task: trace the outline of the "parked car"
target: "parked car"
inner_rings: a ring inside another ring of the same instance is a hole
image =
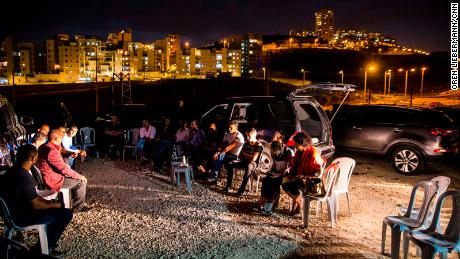
[[[384,105],[343,105],[332,122],[334,144],[339,148],[382,155],[386,155],[391,166],[399,173],[407,175],[417,174],[422,171],[427,163],[439,158],[458,153],[458,131],[450,118],[441,112],[429,109],[410,108]]]
[[[226,131],[228,121],[233,120],[238,121],[240,131],[244,132],[247,128],[252,127],[256,128],[261,134],[260,136],[267,141],[271,141],[274,131],[279,130],[283,132],[287,138],[297,131],[303,130],[309,133],[314,139],[315,144],[321,151],[322,155],[328,158],[332,156],[335,150],[331,137],[331,127],[328,117],[322,108],[313,97],[304,94],[300,91],[296,91],[285,97],[238,97],[230,98],[224,103],[217,105],[208,111],[202,116],[201,123],[205,127],[211,123],[216,123],[218,128],[221,133]]]
[[[20,124],[16,114],[13,108],[10,104],[8,100],[4,97],[0,95],[0,158],[0,174],[4,173],[8,167],[12,166],[12,162],[17,147],[24,143],[27,140],[26,135],[26,131],[24,127]]]

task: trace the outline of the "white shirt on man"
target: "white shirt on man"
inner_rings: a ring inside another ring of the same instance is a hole
[[[245,141],[244,138],[243,134],[241,132],[237,131],[237,132],[232,134],[230,133],[225,133],[223,140],[224,143],[228,143],[226,144],[229,145],[235,142],[236,144],[229,152],[237,156],[238,156],[242,148]]]
[[[65,134],[62,139],[62,146],[65,150],[70,152],[74,152],[78,149],[73,146],[72,141],[72,137],[71,137],[66,134]]]

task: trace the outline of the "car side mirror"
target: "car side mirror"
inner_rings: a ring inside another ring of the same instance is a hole
[[[34,124],[34,122],[33,117],[29,116],[21,116],[19,120],[20,124],[22,124],[24,126],[33,126]]]

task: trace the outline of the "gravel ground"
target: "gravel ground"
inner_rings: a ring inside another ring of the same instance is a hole
[[[191,196],[183,188],[180,193],[168,182],[169,178],[156,174],[152,177],[146,176],[133,165],[99,160],[85,163],[83,172],[89,179],[88,204],[93,207],[90,211],[76,214],[71,225],[67,229],[60,242],[60,247],[65,250],[69,258],[202,258],[278,258],[300,247],[297,243],[290,240],[286,240],[275,235],[255,233],[252,227],[233,221],[222,195],[194,183]]]
[[[407,204],[412,186],[416,182],[440,175],[451,176],[452,182],[450,188],[460,189],[459,166],[437,164],[428,168],[424,174],[410,177],[398,175],[379,159],[371,159],[356,155],[351,155],[358,162],[350,183],[351,216],[347,216],[346,201],[342,195],[336,228],[331,228],[325,208],[322,214],[316,215],[313,209],[310,215],[309,230],[303,229],[300,214],[294,217],[287,216],[289,198],[283,192],[279,207],[272,217],[266,217],[252,211],[252,207],[259,197],[253,193],[246,193],[243,197],[225,196],[221,194],[223,183],[216,187],[209,187],[194,183],[192,194],[188,195],[183,187],[179,193],[176,187],[171,185],[168,177],[156,173],[148,174],[146,169],[139,168],[132,162],[124,163],[117,161],[96,160],[85,162],[82,172],[89,178],[88,203],[93,208],[86,212],[75,214],[72,222],[66,230],[60,241],[60,248],[66,252],[66,258],[294,258],[302,257],[315,258],[379,258],[382,220],[387,215],[396,214],[398,206]],[[411,247],[411,256],[415,256],[415,248]],[[391,248],[387,241],[387,252]],[[453,254],[448,258],[459,258]]]

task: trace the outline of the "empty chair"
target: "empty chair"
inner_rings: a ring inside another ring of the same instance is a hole
[[[348,209],[348,215],[350,216],[351,212],[350,211],[350,205],[348,191],[350,179],[354,169],[356,163],[354,159],[347,157],[341,157],[333,160],[332,164],[337,163],[338,163],[340,168],[340,172],[338,177],[337,182],[333,189],[333,194],[337,198],[336,203],[336,208],[335,213],[337,213],[339,209],[338,202],[338,196],[341,194],[346,194]]]
[[[442,258],[447,258],[447,254],[451,252],[455,252],[459,253],[460,249],[460,244],[459,240],[460,234],[460,191],[447,191],[439,197],[431,224],[426,230],[411,230],[406,233],[407,238],[421,248],[423,259],[428,258],[433,258],[438,253],[442,254]],[[452,197],[452,212],[448,224],[443,234],[437,231],[440,219],[441,212],[445,199],[449,197]]]
[[[391,258],[399,258],[401,232],[411,229],[418,228],[422,226],[428,214],[430,206],[438,188],[436,184],[430,181],[421,181],[423,182],[416,183],[413,187],[409,203],[408,209],[405,215],[401,216],[388,216],[384,218],[382,226],[382,232],[381,253],[384,254],[385,249],[386,229],[389,225],[391,229]],[[416,196],[416,191],[421,187],[423,187],[424,192],[422,204],[417,218],[413,219],[410,217],[414,204]]]
[[[125,137],[125,144],[123,148],[122,159],[124,163],[126,149],[130,149],[135,150],[138,142],[139,141],[140,131],[138,128],[133,128],[126,132]]]
[[[423,225],[414,230],[424,230],[428,228],[431,224],[434,213],[435,207],[439,198],[447,189],[450,183],[450,178],[445,176],[439,176],[429,180],[438,186],[438,188],[434,199],[431,208],[433,209],[429,209],[427,214],[426,219],[423,224]],[[406,234],[403,237],[403,244],[404,258],[407,258],[408,252],[409,243]],[[416,219],[420,211],[420,208],[413,208],[410,217]],[[399,215],[403,215],[407,212],[407,208],[402,207],[399,212]],[[418,249],[417,253],[418,255],[419,251]]]
[[[49,254],[48,241],[46,233],[46,224],[35,225],[24,227],[20,227],[15,224],[12,219],[9,212],[7,205],[4,200],[0,197],[0,216],[2,217],[4,224],[4,236],[8,239],[12,238],[13,231],[19,232],[33,230],[37,230],[39,233],[39,237],[42,254]]]
[[[88,147],[94,147],[96,146],[95,137],[96,136],[94,128],[86,127],[82,127],[79,132],[81,139],[81,144],[82,150],[88,151]],[[99,153],[96,151],[97,158],[99,158]]]
[[[335,197],[331,194],[333,194],[333,188],[337,179],[340,168],[338,163],[331,163],[325,170],[326,173],[321,177],[323,182],[324,187],[326,192],[323,196],[313,196],[306,194],[302,194],[303,198],[302,210],[303,210],[302,216],[303,222],[303,226],[308,229],[308,219],[309,215],[310,203],[312,200],[316,200],[319,202],[326,202],[328,207],[328,212],[329,218],[331,222],[332,227],[335,227],[335,219],[336,221],[335,214]]]
[[[436,183],[438,187],[438,189],[436,193],[436,196],[433,202],[435,205],[437,202],[437,200],[440,196],[442,194],[446,191],[451,181],[449,177],[443,176],[440,176],[433,178],[429,181]],[[413,208],[411,214],[411,218],[417,218],[420,208]],[[407,211],[407,207],[401,207],[399,213],[400,215],[404,215]],[[430,224],[429,222],[428,225]]]

